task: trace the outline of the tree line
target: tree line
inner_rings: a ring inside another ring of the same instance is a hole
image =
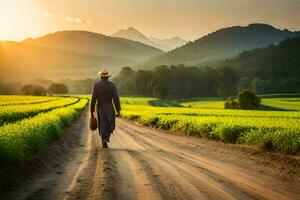
[[[182,65],[163,66],[158,66],[152,70],[139,70],[135,71],[129,67],[124,67],[118,76],[114,79],[121,95],[137,95],[152,96],[162,98],[178,98],[203,97],[228,97],[236,94],[243,89],[247,89],[255,92],[259,94],[286,93],[300,93],[300,36],[280,42],[278,45],[271,45],[266,47],[243,52],[233,58],[226,60],[218,66],[210,67],[189,67]]]
[[[65,94],[69,93],[69,90],[67,86],[61,83],[53,83],[47,88],[41,86],[36,84],[30,84],[22,85],[19,83],[1,83],[0,81],[0,95],[3,94],[20,94],[38,96],[44,96],[48,94]]]
[[[242,87],[251,89],[261,94],[280,93],[300,93],[300,36],[280,42],[278,45],[271,45],[267,47],[257,49],[240,53],[237,57],[224,61],[223,65],[232,66],[237,72],[241,78],[239,82]]]
[[[133,95],[154,96],[162,99],[171,98],[187,98],[204,96],[207,97],[213,97],[217,96],[224,97],[230,96],[236,94],[239,77],[235,71],[231,68],[226,66],[218,68],[212,68],[206,67],[202,68],[194,67],[187,67],[183,65],[173,66],[163,66],[156,67],[152,70],[139,70],[135,71],[130,67],[123,67],[119,75],[114,80],[121,95]]]

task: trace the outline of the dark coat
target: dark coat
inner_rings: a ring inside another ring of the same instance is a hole
[[[110,134],[114,131],[115,127],[115,112],[113,104],[115,105],[115,109],[119,112],[121,109],[119,97],[115,85],[111,82],[105,79],[101,79],[101,80],[97,82],[94,86],[93,91],[91,103],[91,112],[92,114],[95,110],[95,106],[97,101],[97,108],[98,122],[99,132],[102,138],[105,139],[103,138],[109,139]]]

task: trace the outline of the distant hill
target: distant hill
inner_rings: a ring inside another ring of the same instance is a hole
[[[84,31],[62,31],[46,35],[33,40],[26,40],[22,42],[24,43],[39,46],[69,50],[92,54],[100,56],[108,56],[121,58],[130,60],[135,61],[141,61],[154,56],[162,53],[162,51],[156,48],[134,41],[122,38],[117,38],[104,35],[97,33],[90,32]]]
[[[133,65],[144,61],[149,58],[162,53],[162,51],[153,47],[137,42],[121,38],[114,38],[100,34],[83,31],[63,31],[46,35],[36,39],[28,39],[19,43],[15,42],[0,42],[0,79],[12,79],[17,78],[21,80],[32,78],[57,78],[78,78],[95,77],[97,72],[104,67],[115,73],[117,73],[122,66]]]
[[[147,61],[137,65],[139,67],[149,69],[159,65],[163,65],[182,64],[196,66],[213,66],[219,64],[225,59],[233,57],[240,53],[240,52],[279,43],[280,41],[300,35],[300,32],[292,32],[288,30],[281,30],[266,24],[251,24],[245,27],[237,26],[221,29],[215,32],[209,34],[193,42],[190,42],[183,46],[171,51],[152,58]]]
[[[281,42],[277,45],[270,45],[270,46],[240,53],[237,57],[225,61],[221,64],[224,65],[229,66],[235,69],[241,77],[246,77],[250,79],[257,78],[265,80],[269,80],[274,81],[278,88],[279,80],[290,81],[293,79],[300,80],[300,36],[294,38],[285,40]],[[300,88],[300,81],[298,87]]]
[[[123,29],[111,35],[112,37],[116,37],[129,39],[135,41],[136,41],[155,47],[165,51],[168,51],[180,46],[184,45],[186,42],[186,41],[178,37],[176,37],[168,39],[163,39],[149,38],[134,28],[133,27],[129,27],[129,28],[125,30]]]
[[[188,42],[179,37],[174,37],[167,39],[158,39],[153,37],[149,38],[155,43],[160,45],[161,47],[162,45],[162,49],[166,51],[172,50],[178,47],[180,47],[187,43]]]

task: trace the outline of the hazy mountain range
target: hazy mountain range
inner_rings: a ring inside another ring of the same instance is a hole
[[[122,31],[117,34],[132,32],[135,34],[135,41],[118,37],[113,37],[85,31],[64,31],[52,33],[35,39],[28,39],[21,42],[0,42],[0,81],[28,80],[38,78],[56,79],[69,78],[83,79],[89,77],[97,77],[97,72],[102,68],[107,68],[115,74],[124,66],[134,66],[139,68],[150,69],[158,65],[172,65],[183,64],[191,66],[217,66],[225,60],[233,57],[244,51],[267,46],[273,44],[278,44],[280,41],[300,35],[300,32],[294,32],[287,30],[281,30],[265,24],[251,24],[245,27],[239,26],[224,28],[209,34],[193,42],[188,43],[171,51],[166,53],[159,49],[142,43],[142,41],[162,41],[151,38],[150,39],[132,28]],[[181,39],[175,38],[170,43],[175,44],[174,40],[181,43]],[[164,40],[166,44],[170,40]]]
[[[129,28],[125,30],[123,29],[111,35],[113,37],[117,37],[129,39],[135,41],[136,41],[155,47],[164,51],[169,51],[183,45],[188,42],[178,37],[175,37],[167,39],[158,39],[153,37],[149,37],[149,38],[134,28],[133,27],[129,27]]]
[[[230,66],[236,70],[241,77],[246,77],[251,80],[252,79],[257,78],[265,80],[270,80],[279,84],[278,80],[283,80],[287,82],[293,79],[300,81],[300,35],[291,39],[284,40],[277,45],[271,45],[267,47],[255,49],[250,51],[245,51],[241,53],[237,56],[233,58],[225,60],[222,65]],[[291,82],[288,87],[292,89],[293,85]],[[297,83],[294,87],[300,87]]]
[[[102,68],[109,68],[112,72],[117,73],[120,67],[126,65],[133,65],[139,63],[164,52],[156,48],[134,41],[126,39],[107,36],[101,34],[84,31],[64,31],[49,34],[35,39],[27,39],[19,43],[15,42],[0,42],[0,78],[3,80],[13,78],[18,78],[23,79],[42,76],[50,78],[71,77],[82,78],[91,77],[95,77],[98,71]]]
[[[287,30],[281,30],[266,24],[251,24],[245,27],[237,26],[221,29],[215,32],[209,34],[193,42],[189,42],[183,46],[171,51],[157,56],[145,62],[138,65],[137,66],[141,68],[149,69],[159,65],[172,65],[183,64],[191,66],[214,66],[220,63],[225,59],[238,55],[240,52],[279,43],[280,41],[300,35],[300,32],[294,32]]]

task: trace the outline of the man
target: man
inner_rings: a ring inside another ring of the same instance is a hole
[[[108,71],[104,69],[97,74],[101,77],[101,80],[96,83],[93,88],[93,91],[91,103],[91,115],[95,117],[95,105],[97,100],[97,109],[98,123],[98,127],[99,133],[102,139],[102,144],[103,148],[108,148],[107,142],[109,142],[110,136],[113,132],[115,128],[115,115],[119,116],[121,108],[119,97],[115,85],[107,79],[112,75]],[[114,113],[116,109],[116,114]],[[114,107],[113,105],[114,102]],[[114,108],[115,105],[115,110]]]

